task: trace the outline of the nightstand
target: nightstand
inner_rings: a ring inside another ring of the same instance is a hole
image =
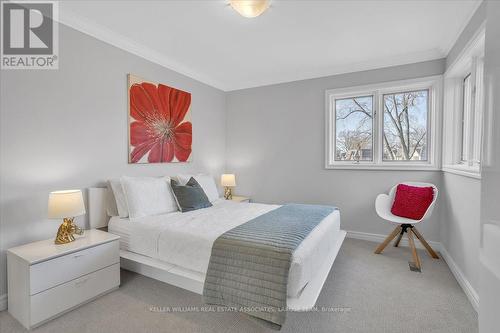
[[[248,197],[240,196],[234,196],[233,194],[231,201],[233,201],[243,203],[250,203],[250,200],[252,200]]]
[[[54,239],[44,240],[9,249],[7,253],[8,283],[8,312],[28,329],[38,326],[55,317],[71,310],[82,304],[119,287],[120,277],[119,236],[97,230],[86,230],[84,236],[77,237],[76,241],[66,244],[58,245],[54,244]]]

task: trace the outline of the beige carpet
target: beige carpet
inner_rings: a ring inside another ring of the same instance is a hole
[[[331,312],[289,313],[281,332],[366,332],[375,333],[406,332],[433,332],[442,333],[477,332],[477,315],[443,260],[431,260],[424,251],[420,253],[423,260],[423,273],[409,272],[407,261],[410,257],[409,249],[388,247],[382,256],[372,253],[376,243],[347,239],[344,244],[325,285],[317,303],[318,310],[324,307]],[[122,283],[119,289],[37,328],[33,332],[225,332],[276,332],[262,326],[245,315],[237,313],[178,312],[170,313],[149,311],[153,305],[161,312],[175,306],[185,310],[197,310],[204,306],[199,295],[126,271],[122,271]],[[0,313],[0,332],[5,333],[26,331],[5,311]]]

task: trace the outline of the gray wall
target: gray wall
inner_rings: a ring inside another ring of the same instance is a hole
[[[445,248],[472,286],[477,291],[478,286],[480,266],[479,259],[480,233],[480,210],[481,188],[481,180],[459,175],[444,173],[443,182],[445,190],[443,197],[443,218],[441,222],[441,242]],[[451,50],[447,58],[447,68],[453,63],[486,19],[486,2],[483,2],[477,10]]]
[[[445,66],[445,59],[433,61],[287,83],[229,92],[227,96],[227,131],[226,170],[237,174],[237,193],[251,196],[253,200],[261,202],[296,202],[330,204],[340,207],[342,215],[342,229],[369,233],[386,234],[392,229],[391,225],[377,217],[374,208],[374,202],[377,195],[386,192],[394,184],[403,181],[418,181],[431,182],[441,187],[441,172],[433,171],[382,171],[350,170],[328,170],[324,169],[325,153],[325,90],[330,89],[443,74]],[[421,230],[429,240],[439,241],[439,226],[440,204],[433,218],[423,224]]]
[[[483,224],[490,223],[500,226],[500,211],[498,206],[500,195],[500,80],[500,2],[496,1],[488,1],[485,60],[485,78],[487,90],[486,97],[486,113],[485,126],[489,129],[485,132],[483,152],[486,156],[483,166],[483,180],[481,198],[481,219]],[[490,280],[483,278],[488,275],[484,273],[479,293],[482,300],[487,300],[480,303],[479,328],[479,333],[486,333],[498,330],[498,317],[500,305],[498,275],[496,280],[497,285],[490,285],[485,283]],[[495,264],[490,264],[489,267],[495,267]],[[497,268],[499,262],[497,253]]]
[[[225,94],[221,91],[181,75],[71,29],[62,26],[60,30],[60,70],[27,70],[1,71],[0,159],[1,163],[0,202],[1,211],[0,220],[0,296],[6,292],[6,276],[5,249],[31,241],[53,237],[61,221],[46,219],[48,193],[53,190],[88,187],[102,184],[106,179],[123,175],[167,175],[190,172],[206,172],[217,175],[223,172],[225,157]],[[128,165],[127,160],[127,73],[132,73],[149,80],[161,82],[192,93],[193,149],[192,163],[142,165]],[[85,220],[80,218],[79,223],[84,224]]]
[[[460,269],[473,288],[478,291],[480,266],[479,259],[480,235],[480,220],[481,180],[445,172],[443,175],[443,183],[444,191],[442,191],[443,217],[441,221],[441,242],[450,256]]]
[[[485,157],[482,171],[483,177],[482,181],[481,206],[481,217],[483,223],[495,223],[500,225],[500,209],[498,209],[500,194],[500,89],[500,2],[489,1],[488,4],[488,18],[486,36],[485,69],[486,93],[486,106],[485,129],[483,153]]]

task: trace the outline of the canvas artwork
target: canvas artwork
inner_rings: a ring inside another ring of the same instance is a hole
[[[156,163],[187,162],[191,160],[192,146],[192,126],[190,114],[191,94],[187,92],[162,84],[149,82],[129,74],[128,78],[129,138],[129,163]]]

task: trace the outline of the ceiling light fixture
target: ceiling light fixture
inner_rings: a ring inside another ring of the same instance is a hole
[[[231,7],[235,10],[241,15],[248,18],[252,18],[256,17],[260,15],[269,8],[270,4],[270,0],[229,0]]]

